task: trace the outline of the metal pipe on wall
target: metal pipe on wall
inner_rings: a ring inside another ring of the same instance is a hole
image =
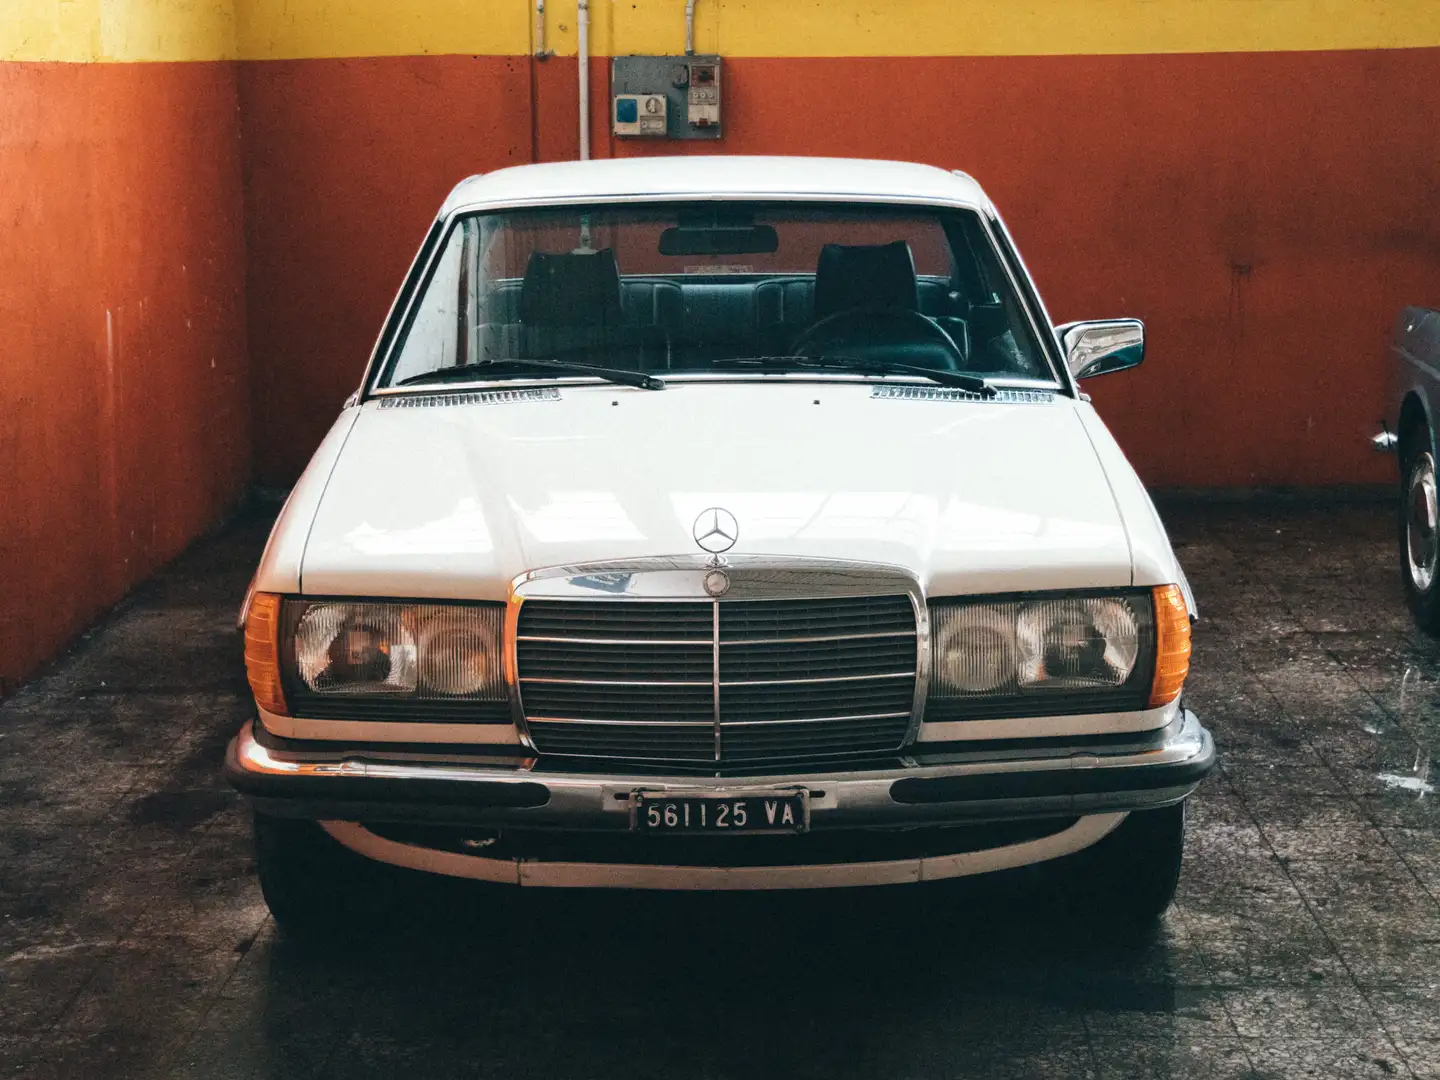
[[[589,78],[588,63],[588,35],[589,25],[588,0],[577,0],[577,52],[578,70],[579,156],[580,160],[588,160],[590,155]]]
[[[544,59],[551,55],[545,46],[546,35],[545,18],[545,0],[536,0],[535,7],[535,56],[539,59]]]
[[[694,55],[694,20],[696,0],[687,0],[685,12],[686,28],[685,55]]]

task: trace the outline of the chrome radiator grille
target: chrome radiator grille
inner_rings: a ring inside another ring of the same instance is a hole
[[[915,613],[908,595],[793,600],[647,601],[526,601],[518,620],[517,651],[521,698],[532,740],[541,753],[650,762],[748,764],[894,751],[903,744],[912,712],[917,662]]]

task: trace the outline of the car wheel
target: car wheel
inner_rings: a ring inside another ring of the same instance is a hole
[[[1406,440],[1402,461],[1404,484],[1399,512],[1399,542],[1402,579],[1408,603],[1420,628],[1430,634],[1440,633],[1440,552],[1440,537],[1437,533],[1437,494],[1436,461],[1420,428]]]
[[[1151,926],[1163,915],[1174,898],[1180,874],[1186,817],[1185,802],[1167,808],[1130,812],[1120,826],[1090,848],[1077,854],[1072,870],[1078,893],[1091,914],[1131,928]]]
[[[337,842],[315,821],[274,817],[257,812],[253,816],[253,833],[258,876],[264,898],[282,934],[298,938],[334,937],[361,929],[377,930],[394,903],[395,882],[384,867],[353,852]]]

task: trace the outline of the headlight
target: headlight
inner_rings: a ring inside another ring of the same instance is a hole
[[[500,608],[481,611],[457,607],[441,609],[430,617],[419,621],[416,639],[419,685],[428,692],[449,697],[471,697],[497,691],[504,697],[500,644]]]
[[[1016,624],[1017,680],[1021,688],[1078,689],[1122,686],[1135,670],[1139,652],[1141,616],[1123,599],[1109,597],[1047,600],[1021,604]]]
[[[1170,586],[1108,593],[942,601],[930,604],[932,660],[926,719],[937,720],[1132,710],[1166,703],[1177,696],[1185,673],[1175,663],[1188,661],[1188,622],[1181,602],[1177,619]],[[1164,662],[1157,678],[1157,639]]]
[[[331,696],[387,696],[427,700],[503,701],[506,697],[501,650],[503,611],[502,605],[416,604],[358,601],[293,601],[285,602],[286,626],[293,629],[287,639],[294,642],[290,669],[302,693]]]
[[[295,671],[308,689],[316,693],[413,693],[416,689],[416,648],[411,610],[397,606],[376,604],[320,603],[309,605],[300,617],[295,633]]]
[[[1016,665],[1016,630],[1013,604],[959,604],[932,607],[934,651],[932,693],[953,694],[993,694],[1015,681]]]

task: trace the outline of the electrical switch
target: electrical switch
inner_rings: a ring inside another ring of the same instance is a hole
[[[688,76],[688,120],[691,125],[699,128],[718,127],[720,123],[720,64],[717,57],[714,61],[690,62]]]
[[[665,94],[617,94],[613,100],[613,131],[616,136],[637,136],[664,137],[667,132],[667,100]]]

